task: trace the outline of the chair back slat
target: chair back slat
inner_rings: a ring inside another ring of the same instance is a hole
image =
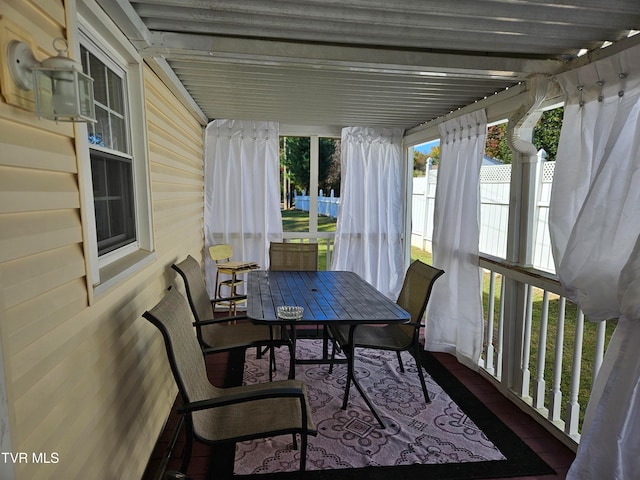
[[[188,297],[190,303],[197,321],[203,321],[213,318],[214,314],[212,305],[208,294],[199,262],[189,255],[186,259],[176,264],[171,267],[178,272],[184,281]]]
[[[275,271],[317,271],[318,267],[318,243],[312,243],[271,242],[269,252],[269,269]]]
[[[163,336],[170,365],[180,392],[185,402],[190,402],[208,399],[219,395],[218,390],[208,380],[204,358],[201,348],[191,326],[192,313],[184,296],[176,288],[171,288],[156,306],[142,315],[158,328]]]
[[[402,288],[397,300],[397,304],[409,312],[411,316],[411,323],[419,323],[422,321],[431,292],[436,279],[442,275],[444,271],[426,264],[416,259],[410,266],[405,276]]]

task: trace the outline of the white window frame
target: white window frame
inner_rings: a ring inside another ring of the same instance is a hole
[[[133,181],[136,223],[136,242],[98,257],[98,252],[89,142],[86,125],[80,124],[76,127],[76,146],[78,154],[80,191],[81,195],[83,224],[85,243],[84,247],[86,260],[90,302],[97,300],[102,294],[155,259],[153,237],[146,129],[143,68],[143,61],[135,49],[112,21],[93,0],[78,1],[78,31],[76,49],[82,44],[108,66],[114,65],[124,72],[126,111],[129,117],[128,130],[133,169]]]

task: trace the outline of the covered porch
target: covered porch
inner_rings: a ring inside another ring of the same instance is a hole
[[[212,121],[272,122],[279,136],[303,136],[311,138],[311,171],[317,170],[319,138],[340,138],[345,128],[401,129],[402,230],[398,247],[405,269],[411,257],[411,175],[414,146],[445,137],[442,126],[483,113],[487,126],[508,120],[507,135],[512,158],[505,254],[497,257],[480,251],[474,261],[484,283],[485,299],[479,357],[456,367],[455,347],[439,354],[446,366],[469,382],[469,389],[492,404],[498,417],[528,416],[514,421],[536,431],[533,443],[562,446],[561,459],[548,458],[563,479],[580,443],[588,394],[603,363],[609,338],[604,320],[592,332],[579,308],[569,330],[563,330],[568,292],[556,275],[534,269],[533,258],[537,236],[534,127],[542,112],[559,105],[579,105],[619,91],[625,101],[640,77],[625,68],[640,59],[640,8],[634,0],[605,5],[592,1],[538,3],[489,0],[445,4],[433,1],[304,1],[266,2],[134,0],[7,1],[0,6],[0,45],[5,53],[13,40],[27,44],[38,61],[54,55],[53,38],[66,38],[71,56],[93,71],[98,123],[59,123],[36,117],[34,93],[17,86],[6,58],[2,56],[0,118],[0,215],[2,303],[0,307],[0,446],[3,452],[27,452],[29,458],[56,458],[46,465],[16,461],[0,461],[0,478],[78,478],[90,470],[98,478],[142,478],[177,395],[159,337],[139,318],[175,279],[169,266],[190,254],[204,264],[207,259],[207,163],[211,158],[205,130]],[[567,94],[563,80],[574,71],[618,61],[622,70],[594,79],[583,100]],[[115,159],[131,183],[129,191],[104,192],[95,172]],[[324,242],[331,253],[335,238],[314,228],[312,220],[308,234],[282,233],[283,239]],[[130,202],[130,230],[112,234],[125,216],[109,201]],[[312,174],[310,217],[317,217],[317,187]],[[594,351],[582,352],[585,336],[593,339]],[[630,174],[631,190],[620,195],[632,198],[637,192]],[[626,123],[616,119],[619,130],[635,121],[631,115]],[[251,196],[234,190],[225,195]]]

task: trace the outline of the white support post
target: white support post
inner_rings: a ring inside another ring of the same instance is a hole
[[[532,142],[533,129],[542,113],[539,109],[546,96],[549,83],[547,77],[537,76],[527,80],[528,94],[526,100],[509,119],[507,130],[507,143],[512,153],[512,176],[510,184],[510,197],[506,260],[516,265],[526,266],[531,264],[532,254],[532,238],[535,203],[535,174],[537,158],[537,151]],[[509,320],[505,325],[506,345],[507,349],[504,360],[507,378],[503,383],[506,387],[522,393],[524,399],[529,399],[529,389],[530,373],[528,368],[530,333],[530,297],[525,286],[509,279],[506,283],[505,311]]]
[[[318,229],[318,184],[319,162],[319,138],[316,134],[310,137],[310,159],[309,202],[309,233],[317,233]]]

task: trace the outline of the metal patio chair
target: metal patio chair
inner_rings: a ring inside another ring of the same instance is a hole
[[[203,354],[190,324],[191,313],[187,301],[176,288],[167,291],[159,303],[142,315],[160,330],[164,340],[168,360],[183,402],[177,412],[185,418],[186,439],[180,471],[186,472],[191,456],[193,440],[212,445],[289,434],[293,434],[293,447],[298,448],[296,435],[300,435],[300,471],[304,472],[306,465],[307,437],[316,433],[310,413],[305,385],[301,381],[287,380],[221,389],[211,384],[208,378]]]
[[[426,403],[430,404],[430,400],[423,372],[418,360],[420,351],[419,334],[426,308],[434,283],[445,272],[417,260],[410,265],[405,275],[404,282],[396,303],[410,314],[411,318],[410,322],[405,324],[371,325],[359,325],[353,332],[353,339],[349,338],[350,329],[349,325],[330,325],[329,329],[334,342],[330,372],[332,372],[334,359],[336,351],[336,342],[347,358],[349,372],[343,400],[343,409],[347,407],[350,385],[350,380],[354,370],[354,358],[355,348],[365,348],[396,351],[401,372],[404,373],[404,367],[400,355],[401,351],[411,351],[416,361],[419,378]]]
[[[282,338],[279,328],[266,325],[257,325],[250,322],[245,315],[228,316],[215,318],[213,305],[220,301],[228,301],[228,298],[209,298],[199,262],[189,255],[182,261],[171,266],[179,275],[183,279],[188,301],[192,312],[197,338],[201,346],[206,353],[214,353],[254,347],[261,353],[261,348],[266,347],[270,353],[269,381],[271,380],[275,361],[273,349],[276,347],[287,346],[293,358],[292,344],[289,340]]]
[[[318,270],[318,243],[271,242],[269,250],[269,269],[275,271],[282,271],[286,270],[295,271],[314,271]]]

